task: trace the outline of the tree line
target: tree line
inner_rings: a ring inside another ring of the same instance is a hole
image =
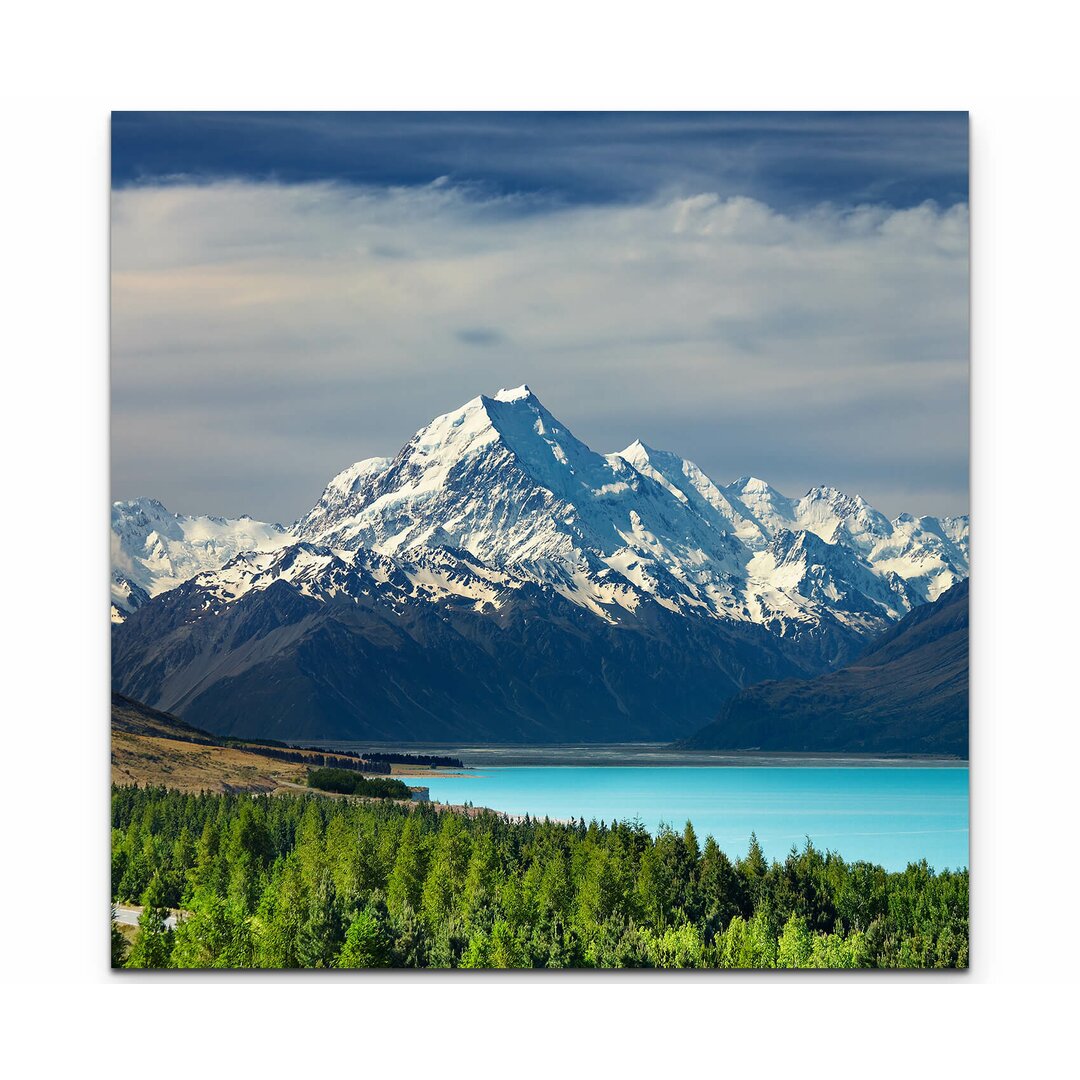
[[[664,827],[654,836],[639,822],[510,821],[489,811],[472,817],[423,805],[327,799],[316,795],[278,796],[186,794],[157,787],[122,786],[112,792],[112,901],[144,904],[137,937],[130,947],[113,924],[113,961],[117,966],[195,968],[540,967],[777,968],[966,967],[968,956],[968,871],[934,871],[921,861],[897,873],[818,850],[809,840],[781,861],[768,861],[753,834],[746,855],[731,860],[709,836],[701,845],[690,823],[680,832]],[[175,930],[165,929],[164,918],[174,907],[183,911]]]
[[[284,750],[259,744],[256,749],[260,755],[278,760],[372,774],[387,775],[391,773],[391,766],[382,762],[371,762],[353,755],[345,756],[309,750]],[[248,744],[233,741],[232,745],[246,748]]]
[[[403,781],[387,777],[368,779],[357,773],[346,769],[330,768],[309,769],[307,781],[309,787],[319,790],[348,795],[358,795],[371,798],[410,799],[412,795],[410,789]]]
[[[399,752],[381,752],[365,751],[363,756],[366,760],[374,762],[383,762],[395,764],[413,765],[420,767],[465,769],[464,764],[460,758],[445,755],[415,754]]]

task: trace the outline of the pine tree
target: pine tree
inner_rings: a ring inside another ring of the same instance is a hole
[[[792,914],[785,924],[778,943],[777,966],[781,968],[804,968],[812,966],[811,961],[814,951],[814,940],[804,917]]]
[[[490,831],[485,831],[474,841],[467,869],[462,904],[467,925],[472,926],[486,924],[491,910],[494,906],[499,873],[497,852]]]
[[[344,934],[343,923],[336,901],[336,894],[328,871],[324,871],[309,893],[306,915],[300,927],[297,944],[297,956],[302,967],[319,968],[331,967],[342,946]]]
[[[461,895],[464,888],[469,859],[469,849],[468,838],[461,819],[457,814],[447,813],[443,817],[422,894],[421,911],[426,924],[432,931],[449,920],[459,907]]]
[[[143,907],[139,920],[139,932],[126,964],[130,968],[164,968],[168,966],[173,942],[172,931],[166,927],[166,920],[170,914],[166,904],[166,885],[160,872],[155,872],[141,899]]]
[[[241,968],[254,966],[254,949],[249,922],[243,910],[213,892],[203,891],[192,897],[192,913],[179,922],[174,933],[174,943],[171,956],[171,966],[179,968]]]
[[[385,927],[374,910],[366,907],[352,919],[347,930],[343,946],[335,963],[335,967],[352,969],[389,967],[390,963],[390,944]]]
[[[752,914],[742,880],[735,870],[727,856],[719,847],[712,836],[707,836],[700,866],[700,891],[702,914],[708,938],[729,925],[734,916]]]
[[[419,816],[414,814],[407,821],[402,832],[393,869],[388,880],[387,893],[387,902],[391,913],[400,918],[408,912],[416,912],[420,909],[425,873],[425,854]]]

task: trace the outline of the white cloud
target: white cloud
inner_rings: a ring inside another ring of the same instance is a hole
[[[393,452],[424,421],[481,392],[528,380],[554,412],[596,449],[615,450],[636,435],[694,458],[720,481],[751,471],[793,489],[824,480],[861,490],[886,511],[944,512],[966,508],[967,308],[967,208],[820,207],[800,215],[782,214],[753,199],[708,194],[629,205],[554,207],[517,198],[487,199],[445,183],[418,189],[360,189],[324,184],[285,186],[237,182],[123,189],[113,195],[113,326],[114,472],[117,497],[151,493],[185,511],[240,512],[287,519],[303,511],[332,472],[363,455]]]

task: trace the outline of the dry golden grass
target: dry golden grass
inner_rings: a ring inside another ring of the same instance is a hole
[[[334,799],[346,797],[307,788],[308,767],[322,764],[322,753],[306,754],[302,762],[283,761],[255,747],[212,746],[206,742],[214,737],[190,727],[178,718],[114,694],[112,716],[112,782],[116,784],[158,785],[189,793],[197,792],[272,794],[307,792]],[[403,777],[431,775],[427,770],[405,768]]]
[[[307,771],[303,764],[279,761],[245,749],[209,746],[184,741],[114,730],[112,734],[112,781],[119,784],[163,785],[186,792],[248,792],[263,793],[287,790],[290,784],[305,784]]]
[[[118,928],[125,940],[129,950],[136,942],[139,932],[139,926],[117,923]]]

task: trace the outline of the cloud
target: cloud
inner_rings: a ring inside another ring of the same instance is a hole
[[[465,344],[484,347],[499,344],[504,341],[504,336],[498,330],[488,327],[473,327],[460,330],[455,335],[458,340]]]
[[[691,112],[463,113],[439,112],[232,113],[226,112],[114,113],[112,163],[115,185],[172,177],[268,179],[292,183],[330,180],[354,184],[414,186],[426,183],[471,184],[478,190],[531,193],[535,197],[569,204],[638,201],[663,190],[682,197],[700,192],[751,195],[786,210],[832,201],[849,205],[870,201],[910,207],[933,197],[944,204],[967,200],[968,127],[965,113]]]
[[[719,481],[754,472],[795,494],[823,480],[860,491],[888,512],[958,512],[967,508],[967,207],[831,206],[782,212],[757,199],[706,192],[625,203],[556,206],[521,196],[490,196],[446,182],[418,187],[361,187],[332,183],[278,184],[230,181],[124,188],[113,194],[112,280],[114,489],[117,498],[152,493],[174,509],[293,519],[313,503],[330,474],[362,456],[392,453],[425,421],[479,393],[526,381],[580,437],[599,450],[617,450],[638,436],[691,457]]]

